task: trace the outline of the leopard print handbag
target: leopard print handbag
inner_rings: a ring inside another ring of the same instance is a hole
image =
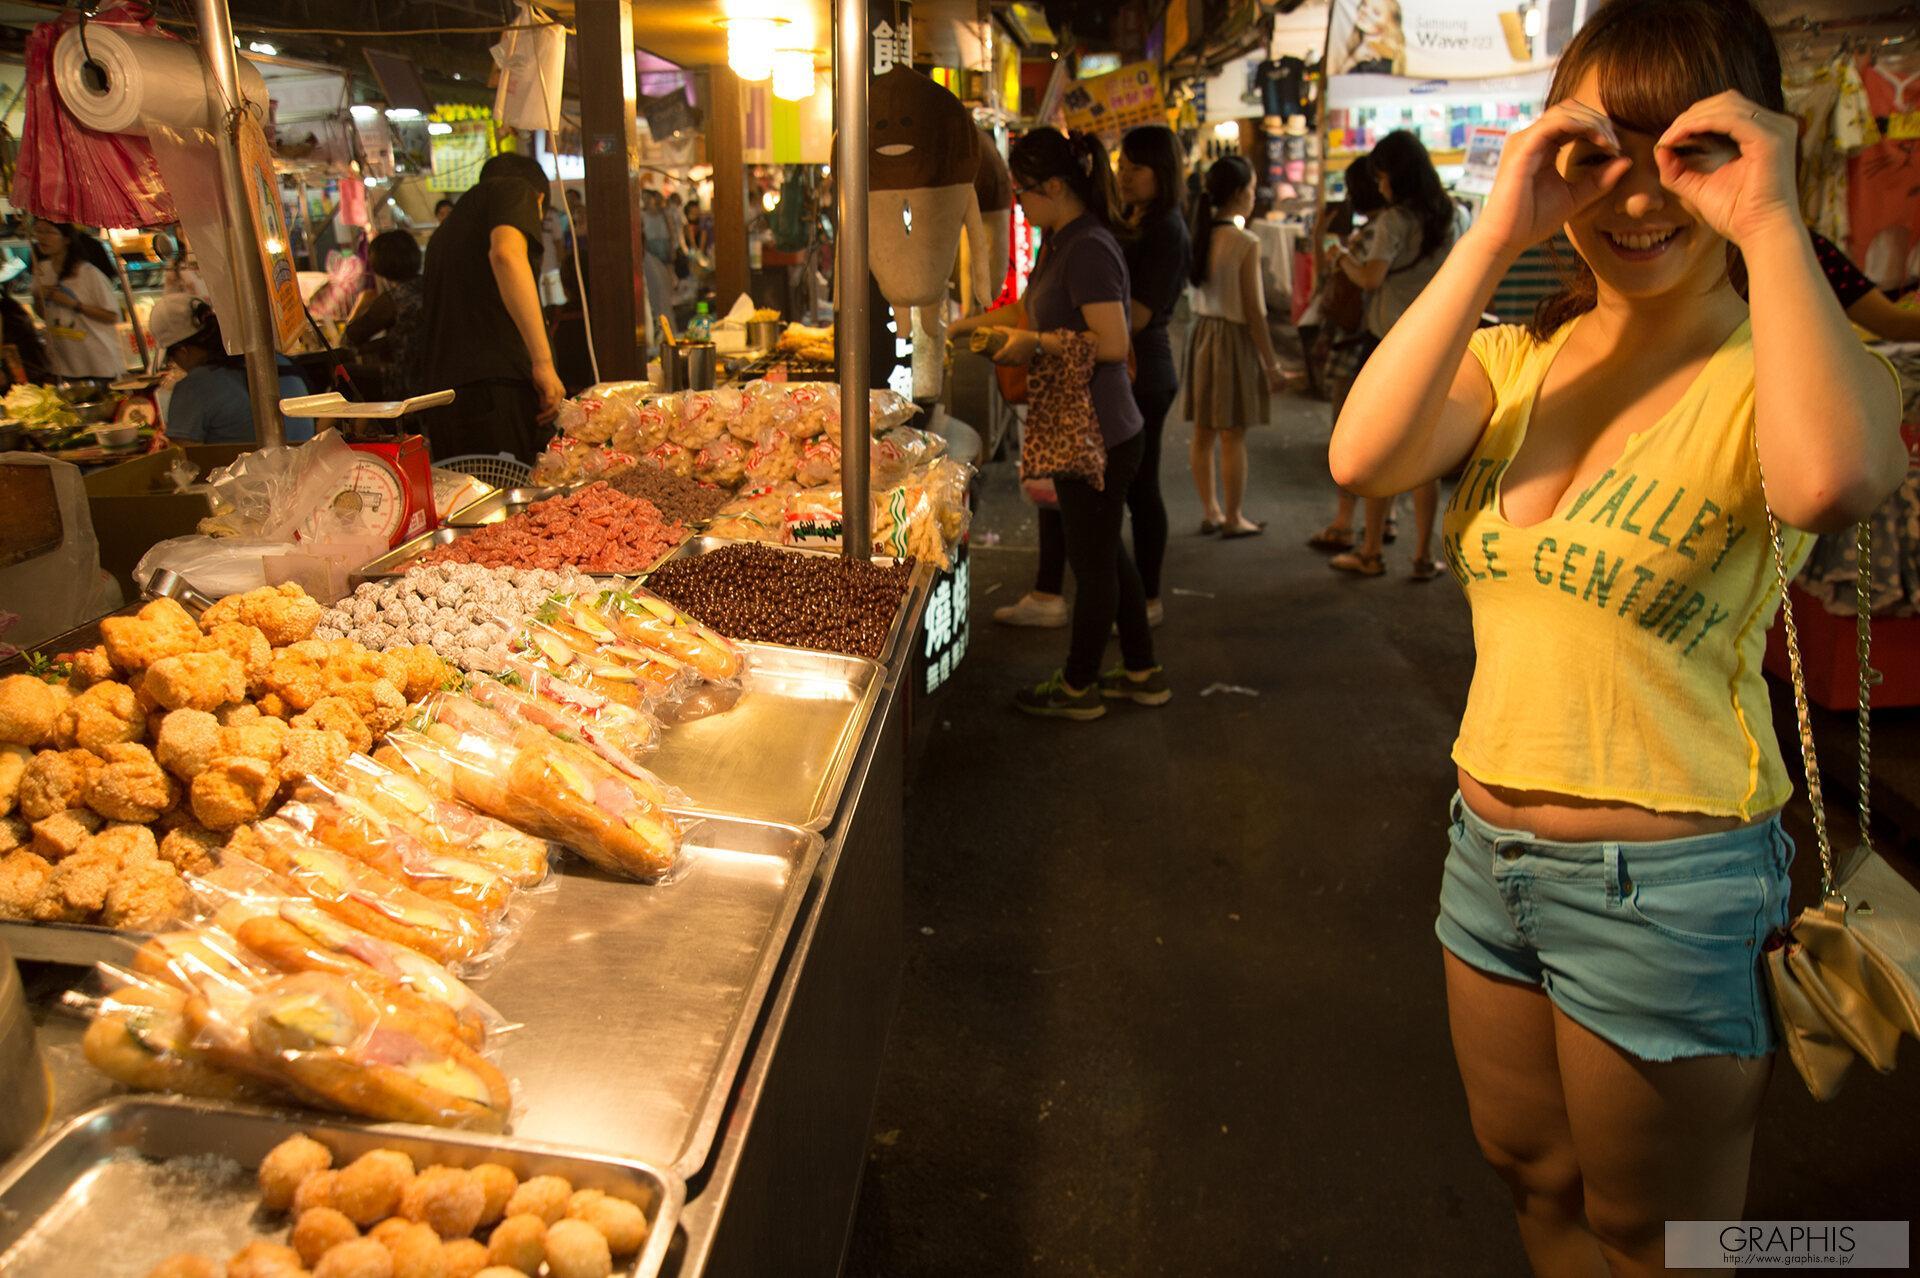
[[[1091,383],[1098,341],[1092,333],[1055,330],[1063,349],[1061,355],[1035,354],[1028,369],[1028,409],[1022,446],[1021,473],[1023,480],[1073,478],[1084,480],[1097,490],[1103,489],[1106,449],[1091,398]]]

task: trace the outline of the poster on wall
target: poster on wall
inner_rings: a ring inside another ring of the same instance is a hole
[[[278,347],[285,348],[300,334],[305,322],[278,184],[264,132],[254,115],[241,111],[239,137],[241,165],[253,215],[254,232],[273,315]]]
[[[1550,67],[1598,0],[1334,0],[1327,60],[1331,74],[1372,73],[1423,79],[1472,79],[1513,75]]]
[[[1166,109],[1160,86],[1158,70],[1151,63],[1140,62],[1070,85],[1062,100],[1068,129],[1094,133],[1112,133],[1143,125],[1166,123]]]

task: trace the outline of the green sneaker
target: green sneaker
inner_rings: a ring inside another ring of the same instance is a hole
[[[1147,672],[1143,678],[1134,678],[1122,668],[1111,669],[1101,677],[1099,690],[1102,697],[1115,700],[1131,700],[1139,705],[1155,707],[1167,704],[1171,698],[1171,689],[1162,667],[1156,666]]]
[[[1014,696],[1015,706],[1023,712],[1036,716],[1065,718],[1080,721],[1089,721],[1104,716],[1107,710],[1098,687],[1090,687],[1076,694],[1070,691],[1061,672],[1056,672],[1052,677],[1032,687],[1019,689]]]

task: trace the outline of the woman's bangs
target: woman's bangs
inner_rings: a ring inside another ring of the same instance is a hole
[[[1750,69],[1744,72],[1737,52],[1705,25],[1687,22],[1684,13],[1675,13],[1678,20],[1656,28],[1648,24],[1619,23],[1601,33],[1572,59],[1563,58],[1550,94],[1550,102],[1568,98],[1590,68],[1597,71],[1602,102],[1596,103],[1618,126],[1657,138],[1691,105],[1732,88],[1760,101],[1767,100]]]

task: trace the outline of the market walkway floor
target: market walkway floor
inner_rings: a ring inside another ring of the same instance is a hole
[[[1171,437],[1164,469],[1175,529],[1161,646],[1177,699],[1162,711],[1122,707],[1093,725],[1027,720],[1007,704],[1015,681],[1046,676],[1064,654],[1065,632],[998,629],[988,615],[1028,585],[1034,524],[1006,466],[993,467],[975,537],[973,646],[955,682],[929,704],[930,739],[908,801],[908,962],[847,1269],[855,1278],[984,1275],[1524,1274],[1506,1197],[1473,1146],[1446,1029],[1434,916],[1451,779],[1445,753],[1464,700],[1471,650],[1465,604],[1452,582],[1410,583],[1406,540],[1389,548],[1390,577],[1363,582],[1338,576],[1302,543],[1330,514],[1324,467],[1327,406],[1289,399],[1253,441],[1252,517],[1272,519],[1267,536],[1226,543],[1194,536],[1200,514],[1185,478],[1184,439]],[[1749,1211],[1753,1218],[1911,1218],[1913,1149],[1920,1148],[1920,1056],[1890,1078],[1856,1076],[1837,1103],[1816,1107],[1787,1069],[1778,1070],[1763,1121]]]

